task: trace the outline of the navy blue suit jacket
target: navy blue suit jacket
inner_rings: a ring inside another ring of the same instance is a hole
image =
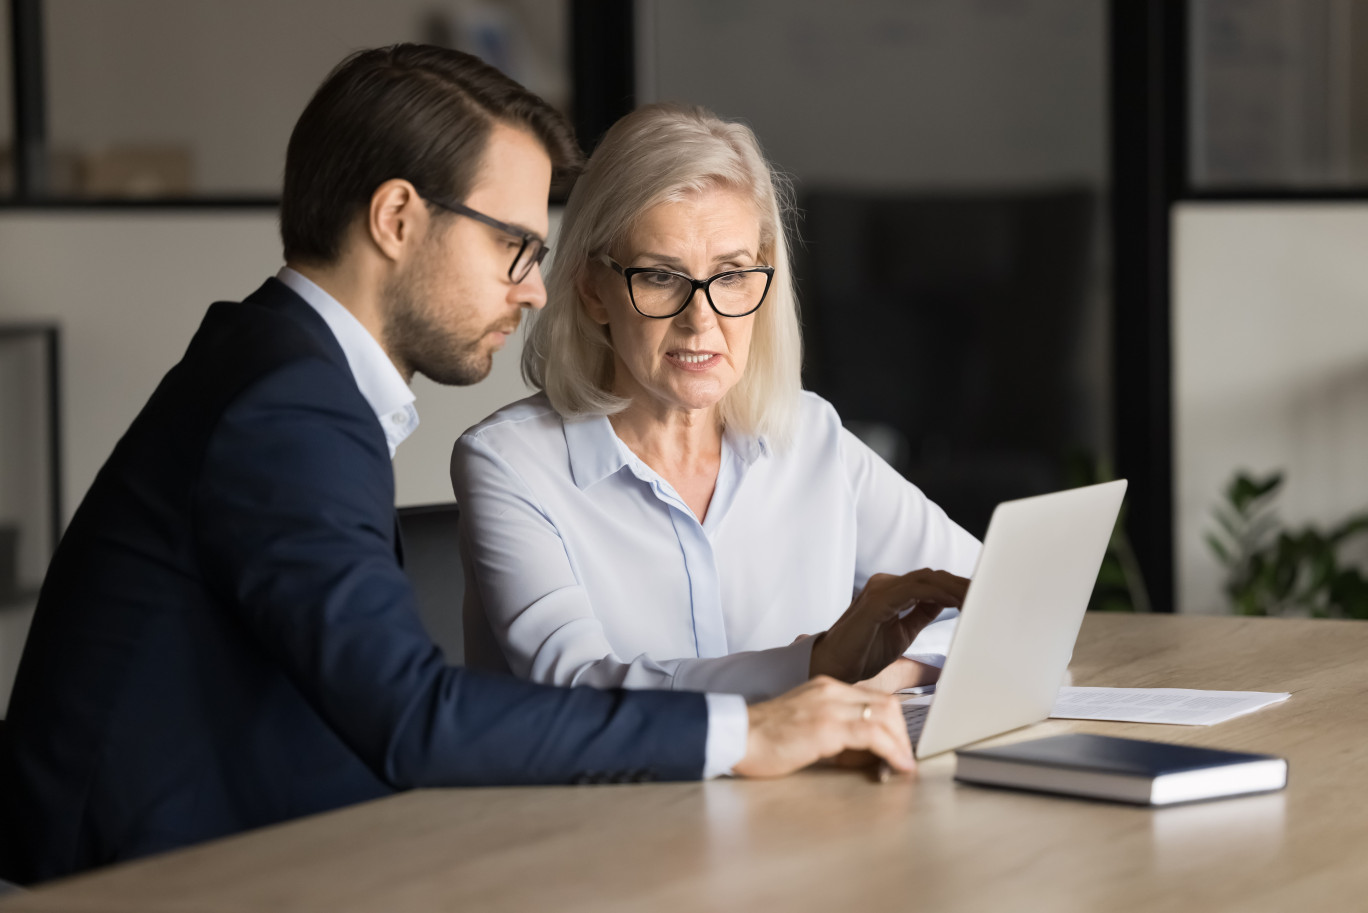
[[[60,544],[47,575],[11,699],[0,787],[0,823],[8,829],[7,878],[28,883],[421,786],[558,783],[588,780],[699,778],[704,760],[707,712],[703,694],[556,689],[449,666],[420,623],[411,587],[397,556],[393,476],[384,435],[326,324],[303,300],[273,278],[244,302],[213,304],[182,361],[170,371],[101,470]]]

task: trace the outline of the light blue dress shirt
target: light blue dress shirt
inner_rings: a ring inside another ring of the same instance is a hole
[[[780,694],[808,679],[812,635],[830,627],[874,572],[901,573],[927,566],[970,577],[981,544],[843,427],[829,403],[809,393],[803,395],[795,442],[780,454],[764,440],[725,433],[716,490],[701,525],[673,488],[620,441],[605,416],[565,422],[540,394],[504,408],[460,437],[452,457],[453,486],[462,510],[462,548],[468,581],[466,603],[468,661],[545,683],[726,692],[757,700]],[[908,650],[914,658],[940,664],[957,613],[949,609]]]

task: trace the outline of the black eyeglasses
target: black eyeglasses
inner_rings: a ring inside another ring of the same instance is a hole
[[[763,303],[773,278],[774,267],[760,266],[721,272],[706,279],[695,279],[683,273],[657,268],[625,268],[604,254],[602,260],[626,279],[633,307],[643,316],[655,319],[670,319],[685,310],[696,292],[701,289],[711,307],[718,315],[726,317],[743,317],[755,312]]]
[[[520,283],[544,260],[550,249],[541,238],[516,226],[503,222],[460,203],[440,200],[432,197],[424,196],[422,198],[439,207],[453,213],[466,216],[494,228],[503,233],[520,240],[521,244],[507,273],[509,280],[516,284]]]

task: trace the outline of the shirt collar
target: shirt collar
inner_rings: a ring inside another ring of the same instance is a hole
[[[583,490],[625,467],[644,481],[650,482],[660,477],[637,457],[617,436],[607,416],[599,415],[564,421],[564,430],[572,476],[577,487]],[[724,434],[724,449],[729,449],[745,466],[749,466],[769,450],[764,438],[749,437],[727,430]]]
[[[358,388],[383,426],[392,457],[395,449],[418,425],[417,411],[411,406],[416,397],[379,343],[351,312],[316,284],[298,272],[286,266],[280,269],[276,277],[309,304],[326,322],[343,351]]]
[[[623,468],[641,463],[620,440],[613,430],[607,416],[597,415],[564,421],[564,430],[572,476],[577,487],[583,490]]]

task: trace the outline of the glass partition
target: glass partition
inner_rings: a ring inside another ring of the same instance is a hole
[[[1361,188],[1368,185],[1368,0],[1192,0],[1189,7],[1189,167],[1191,187],[1196,190],[1261,190]]]
[[[435,4],[428,0],[249,0],[119,0],[45,0],[47,94],[52,195],[61,198],[271,198],[278,195],[288,134],[307,100],[332,67],[352,50],[402,41],[426,41],[475,52],[564,109],[570,100],[566,0],[504,0]]]

